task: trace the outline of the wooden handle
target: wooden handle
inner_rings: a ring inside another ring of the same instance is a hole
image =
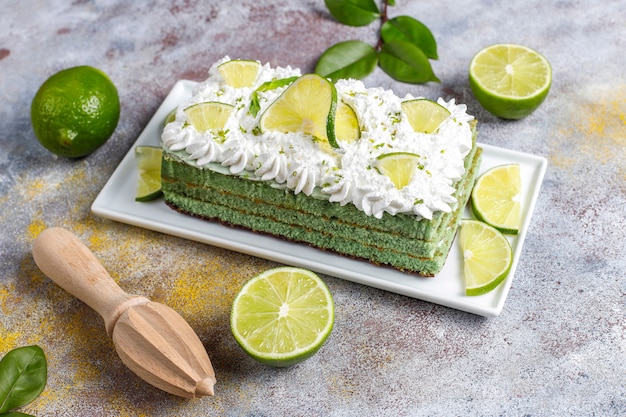
[[[72,233],[62,228],[48,228],[39,234],[33,244],[32,251],[35,262],[41,271],[61,287],[88,305],[101,315],[105,322],[107,333],[111,336],[116,322],[122,313],[132,306],[150,302],[147,298],[125,293],[115,282],[91,251]]]

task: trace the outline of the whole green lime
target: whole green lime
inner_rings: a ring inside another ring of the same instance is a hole
[[[32,102],[31,109],[31,120],[35,135],[41,144],[54,154],[65,157],[76,158],[88,155],[104,144],[114,131],[119,120],[120,104],[117,89],[107,75],[99,69],[88,66],[77,66],[60,71],[50,77],[41,85]]]

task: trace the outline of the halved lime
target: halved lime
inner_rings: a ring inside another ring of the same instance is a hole
[[[464,262],[464,274],[466,295],[472,296],[484,294],[492,290],[504,281],[510,270],[513,256],[511,245],[505,236],[495,228],[477,220],[462,219],[460,226],[459,240]]]
[[[219,65],[217,69],[224,79],[227,85],[237,88],[249,87],[253,86],[257,78],[261,68],[261,64],[257,61],[247,60],[230,60]]]
[[[520,119],[532,113],[544,100],[548,94],[551,85],[552,73],[550,64],[541,54],[534,50],[525,46],[510,44],[495,44],[487,47],[478,52],[471,60],[469,68],[469,80],[472,91],[478,101],[486,110],[499,117],[507,119]]]
[[[145,202],[154,200],[162,196],[161,183],[161,165],[162,151],[161,147],[149,146],[135,146],[135,155],[137,159],[137,164],[139,172],[139,179],[136,193],[135,200],[139,202]]]
[[[333,147],[339,148],[335,135],[335,115],[337,104],[337,94],[335,86],[328,80],[316,74],[307,74],[300,77],[288,86],[278,98],[270,104],[260,117],[260,131],[276,131],[284,133],[299,132],[310,135],[319,140],[326,141]]]
[[[406,116],[413,129],[417,132],[429,134],[435,132],[442,122],[450,116],[450,111],[436,102],[426,99],[416,99],[412,100],[408,100],[401,103],[402,111]]]
[[[360,128],[358,119],[356,114],[352,107],[340,100],[337,105],[337,109],[335,119],[335,127],[336,139],[342,141],[350,143],[360,138]]]
[[[234,109],[234,106],[225,103],[217,102],[203,102],[185,108],[184,111],[190,123],[198,132],[203,133],[207,131],[216,132],[223,129]]]
[[[405,152],[393,152],[379,155],[377,158],[375,168],[382,174],[388,176],[397,189],[401,189],[409,184],[416,170],[419,166],[422,158],[417,154]]]
[[[521,177],[519,164],[508,164],[491,168],[478,178],[471,193],[471,204],[474,214],[478,219],[487,223],[504,233],[516,235],[519,229],[521,217]]]
[[[286,367],[302,361],[310,357],[320,349],[331,333],[334,322],[334,307],[332,297],[329,290],[322,280],[314,273],[304,269],[292,267],[279,267],[264,272],[248,281],[241,289],[234,300],[231,313],[231,330],[237,342],[251,357],[264,364],[277,367]]]

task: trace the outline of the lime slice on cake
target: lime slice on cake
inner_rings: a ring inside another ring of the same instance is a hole
[[[491,113],[499,117],[507,119],[520,119],[532,113],[544,100],[548,94],[551,85],[552,73],[550,64],[541,54],[525,46],[510,44],[495,44],[487,47],[478,52],[471,60],[469,70],[469,81],[473,94],[482,106]]]
[[[340,100],[337,105],[337,109],[335,119],[335,129],[336,139],[342,141],[349,143],[358,140],[360,137],[360,126],[355,112],[351,106]]]
[[[139,179],[136,193],[135,200],[139,202],[145,202],[154,200],[162,196],[161,183],[161,163],[162,151],[161,147],[147,146],[135,146],[135,153],[139,174]]]
[[[464,219],[460,225],[459,241],[463,258],[464,275],[466,295],[472,296],[484,294],[492,290],[504,281],[510,270],[513,256],[511,246],[505,236],[496,229],[480,221]]]
[[[443,121],[450,116],[450,111],[436,102],[426,99],[416,99],[412,100],[408,100],[401,103],[402,112],[405,114],[410,124],[416,132],[430,134],[436,131]]]
[[[228,119],[234,110],[234,106],[225,103],[217,102],[202,102],[185,108],[184,111],[190,123],[198,132],[203,133],[207,131],[216,132],[224,128]]]
[[[519,229],[521,218],[521,177],[519,164],[508,164],[491,168],[478,178],[471,193],[471,204],[473,212],[478,219],[487,223],[504,233],[516,235]]]
[[[252,116],[256,117],[261,108],[259,93],[270,91],[279,88],[284,87],[290,84],[294,81],[300,77],[297,76],[293,76],[291,77],[283,78],[265,82],[258,87],[251,95],[251,98],[249,111]]]
[[[334,85],[328,80],[316,74],[306,74],[291,83],[276,100],[269,105],[260,117],[260,131],[276,131],[284,133],[299,132],[313,136],[317,140],[328,142],[333,148],[338,148],[335,132],[335,115],[337,104],[337,93]]]
[[[419,155],[413,153],[403,152],[384,153],[377,157],[375,167],[380,173],[389,177],[392,182],[397,189],[401,189],[409,184],[416,170],[420,166],[421,158]]]
[[[266,271],[247,282],[241,289],[234,300],[231,313],[231,327],[232,333],[238,343],[251,357],[264,364],[279,367],[286,367],[302,361],[310,357],[320,349],[331,333],[334,322],[334,305],[329,289],[317,275],[308,270],[292,267],[281,267]]]
[[[237,88],[252,87],[254,84],[257,78],[261,68],[261,64],[259,62],[250,60],[230,60],[219,65],[217,69],[224,79],[227,85]]]

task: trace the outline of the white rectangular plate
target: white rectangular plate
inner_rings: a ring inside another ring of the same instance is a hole
[[[502,310],[518,265],[523,244],[547,165],[546,158],[481,144],[484,150],[481,172],[500,164],[517,163],[521,166],[522,184],[522,223],[518,236],[509,237],[515,257],[507,280],[492,292],[479,296],[470,297],[465,295],[462,274],[462,258],[456,241],[454,242],[443,271],[434,278],[424,278],[323,251],[301,244],[297,244],[181,214],[171,209],[160,200],[148,203],[134,202],[138,174],[133,146],[125,156],[97,197],[92,206],[92,211],[97,215],[121,222],[244,253],[290,265],[302,267],[324,274],[484,316],[498,316]],[[160,134],[163,122],[170,111],[191,95],[195,82],[183,80],[177,82],[149,123],[134,144],[160,146]]]

